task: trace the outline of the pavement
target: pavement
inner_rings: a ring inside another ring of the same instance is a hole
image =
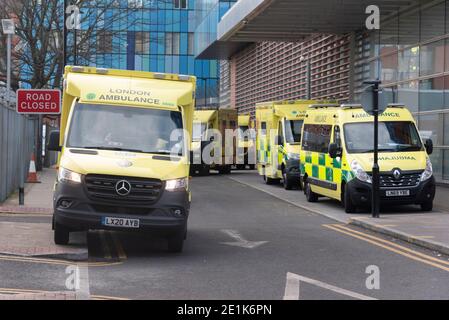
[[[77,261],[87,259],[88,253],[82,240],[77,239],[77,246],[68,247],[55,245],[53,241],[53,234],[51,227],[48,223],[51,219],[52,213],[52,191],[56,173],[56,169],[45,169],[37,175],[41,183],[30,183],[25,185],[25,206],[19,206],[19,198],[17,193],[10,196],[5,202],[0,205],[0,215],[8,216],[17,215],[23,218],[21,221],[0,221],[0,254],[34,257],[62,258]],[[39,222],[33,224],[27,216],[32,216],[41,217],[46,223]]]

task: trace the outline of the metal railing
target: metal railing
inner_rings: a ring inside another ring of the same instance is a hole
[[[19,187],[21,173],[25,180],[28,173],[30,160],[32,152],[34,152],[38,122],[37,120],[27,116],[21,115],[16,112],[14,103],[5,99],[0,99],[0,203],[6,200],[9,195],[16,191]]]

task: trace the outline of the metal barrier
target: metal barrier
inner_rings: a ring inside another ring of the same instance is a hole
[[[0,98],[0,203],[4,201],[8,196],[19,188],[20,178],[21,171],[26,179],[28,172],[31,155],[34,152],[38,122],[37,120],[27,116],[19,115],[14,108],[14,104],[10,103],[9,108],[6,100]],[[23,171],[21,170],[22,165]]]

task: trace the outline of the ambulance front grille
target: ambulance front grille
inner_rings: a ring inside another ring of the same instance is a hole
[[[391,174],[381,174],[380,177],[380,187],[414,187],[418,185],[420,181],[421,173],[404,173],[397,179]]]
[[[85,177],[84,181],[87,192],[90,198],[95,200],[110,201],[126,204],[147,203],[153,203],[158,200],[161,194],[163,185],[162,180],[152,179],[121,176],[99,175],[94,175],[90,174]],[[123,180],[128,182],[131,186],[130,193],[124,196],[117,193],[116,186],[118,182]]]

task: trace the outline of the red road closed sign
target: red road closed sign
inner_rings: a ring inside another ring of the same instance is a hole
[[[44,89],[19,89],[17,92],[17,112],[23,114],[59,114],[61,111],[61,94],[60,90],[55,89],[50,90]]]

